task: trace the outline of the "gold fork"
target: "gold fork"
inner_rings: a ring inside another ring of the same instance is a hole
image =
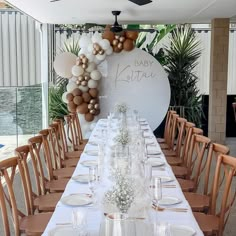
[[[157,211],[167,211],[182,212],[186,212],[189,210],[186,208],[165,208],[154,205],[151,207]]]

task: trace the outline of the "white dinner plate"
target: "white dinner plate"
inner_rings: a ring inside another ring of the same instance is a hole
[[[81,173],[80,175],[72,176],[72,179],[77,182],[84,183],[88,183],[89,181],[89,175],[88,174],[84,174],[82,175]]]
[[[170,182],[174,180],[171,176],[154,176],[157,177],[161,178],[161,182],[163,183]]]
[[[98,156],[98,150],[86,150],[84,151],[87,155],[92,156]]]
[[[73,194],[63,197],[62,197],[60,201],[64,204],[70,206],[82,206],[87,205],[92,203],[92,199],[89,195],[85,194],[77,193],[79,194]]]
[[[170,196],[165,196],[160,200],[159,199],[158,204],[168,206],[168,205],[172,205],[177,204],[182,202],[183,201],[178,198]]]
[[[171,233],[172,236],[194,236],[196,233],[196,231],[192,228],[188,226],[182,225],[170,225],[170,229]]]
[[[147,155],[160,155],[163,153],[161,151],[151,150],[147,150]]]
[[[155,158],[149,158],[148,161],[150,165],[154,167],[161,166],[165,164],[165,162],[158,160]]]
[[[82,161],[81,164],[82,165],[86,167],[94,166],[98,165],[98,162],[95,160],[84,160],[86,161]]]
[[[51,236],[66,236],[64,235],[77,236],[78,234],[78,230],[73,228],[71,227],[73,226],[58,226],[54,228],[48,232],[48,235]]]

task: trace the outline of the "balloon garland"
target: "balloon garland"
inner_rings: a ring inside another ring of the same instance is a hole
[[[69,112],[73,113],[77,112],[84,115],[86,121],[90,122],[94,120],[95,116],[99,115],[100,111],[99,98],[99,89],[98,91],[99,82],[102,78],[102,75],[97,66],[110,55],[114,52],[119,54],[122,50],[131,51],[135,46],[135,41],[138,36],[138,32],[132,31],[127,31],[119,36],[110,31],[109,26],[107,26],[102,36],[102,38],[97,32],[91,38],[86,35],[82,35],[79,41],[80,51],[78,56],[68,52],[64,52],[56,56],[54,62],[54,68],[56,73],[60,76],[69,79],[69,81],[66,87],[66,91],[62,96],[62,101],[66,103],[68,108]]]

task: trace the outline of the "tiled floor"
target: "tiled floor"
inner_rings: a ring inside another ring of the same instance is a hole
[[[224,236],[235,236],[236,234],[236,202],[235,202],[231,210],[231,213],[226,227],[224,232]],[[4,158],[12,155],[13,153],[15,143],[10,145],[6,146],[5,147],[0,149],[0,155],[1,159],[3,156]],[[236,159],[236,138],[228,138],[226,142],[226,146],[227,144],[230,148],[230,155],[235,156]],[[22,197],[23,195],[21,189],[20,189],[17,195],[17,200],[20,204],[22,207],[23,201]],[[26,142],[29,137],[27,136],[25,136],[20,138],[21,145],[25,144]],[[3,228],[1,218],[1,214],[0,217],[0,235],[4,235],[3,230]],[[233,190],[235,190],[236,188],[236,178],[233,184]],[[9,143],[11,143],[9,138]],[[4,140],[5,140],[6,143],[6,137]],[[18,184],[19,187],[19,183],[15,183]],[[0,140],[1,142],[1,138]]]

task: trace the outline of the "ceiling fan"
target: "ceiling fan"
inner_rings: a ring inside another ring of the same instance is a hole
[[[111,27],[110,30],[111,31],[115,33],[119,33],[123,31],[133,31],[144,32],[148,32],[152,33],[156,31],[158,30],[156,30],[151,28],[149,29],[125,29],[118,23],[117,16],[119,16],[121,12],[122,11],[112,11],[112,13],[115,17],[115,21]]]

